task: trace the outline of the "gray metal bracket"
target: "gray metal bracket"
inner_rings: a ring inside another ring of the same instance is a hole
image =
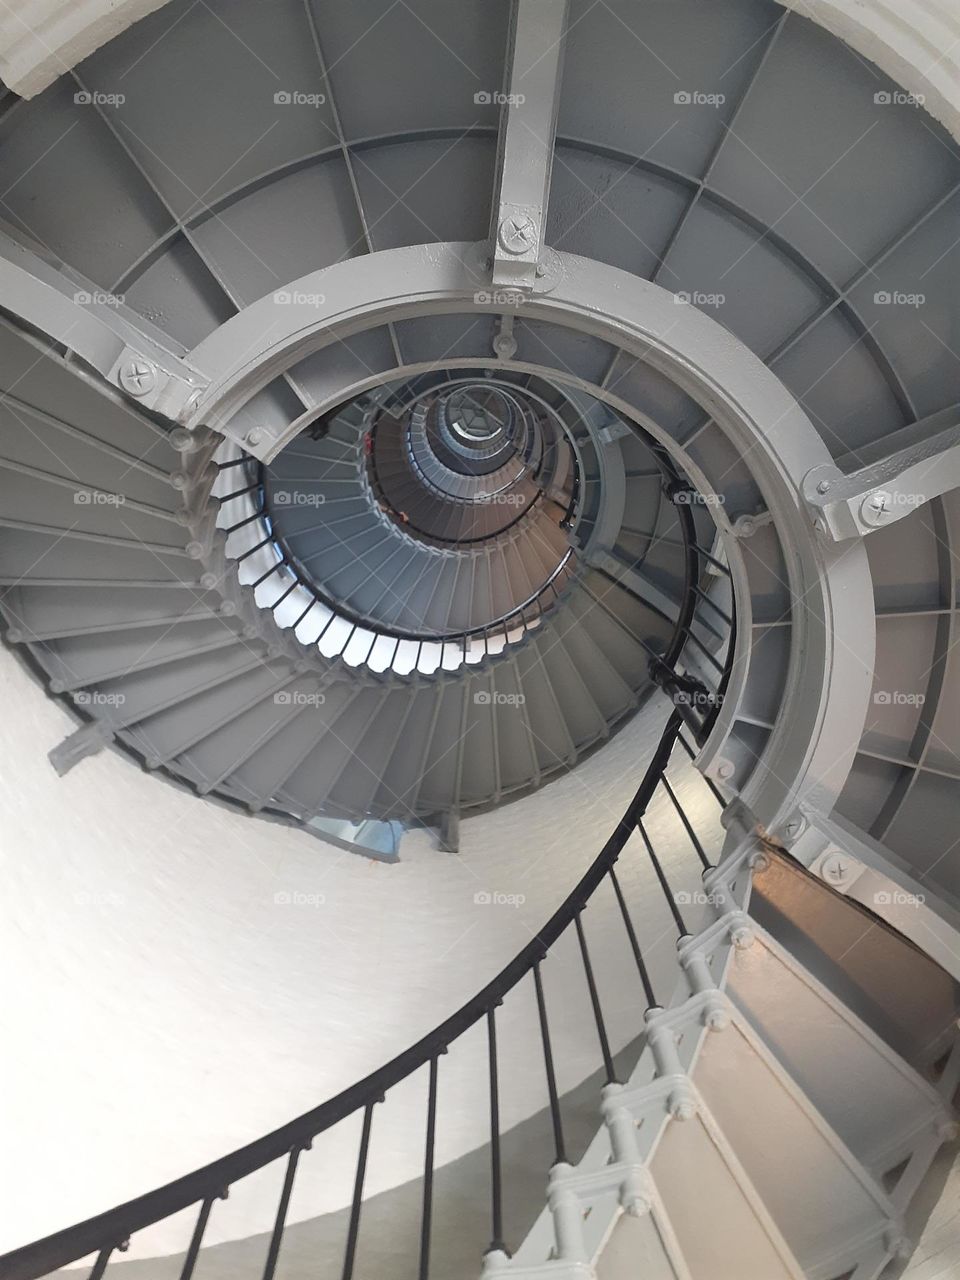
[[[899,866],[894,856],[879,844],[834,816],[828,817],[804,804],[775,834],[796,860],[840,894],[852,898],[888,922],[960,982],[960,912]]]
[[[514,0],[507,79],[501,98],[501,113],[496,182],[492,213],[491,239],[493,248],[492,279],[494,286],[531,289],[544,268],[541,262],[559,102],[559,94],[569,0]]]
[[[24,323],[64,347],[137,403],[180,424],[186,424],[209,381],[165,344],[161,333],[150,334],[151,324],[125,305],[124,301],[40,256],[0,230],[0,298],[5,309]]]
[[[101,722],[91,722],[79,728],[48,752],[48,759],[59,776],[62,777],[83,760],[98,753],[114,739],[114,732],[109,726]]]
[[[460,825],[459,814],[452,812],[439,816],[437,828],[438,846],[441,851],[455,854],[459,853],[460,841]]]
[[[802,495],[819,531],[836,542],[865,535],[905,517],[924,504],[960,485],[960,406],[953,406],[913,425],[897,435],[905,443],[897,451],[874,459],[849,474],[832,465],[818,466],[807,473],[802,483]]]

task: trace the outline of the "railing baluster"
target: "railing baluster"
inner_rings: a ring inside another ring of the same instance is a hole
[[[607,1083],[616,1083],[614,1066],[594,976],[581,920],[581,909],[576,912],[574,920],[584,966],[592,1006],[602,1053]]]
[[[284,561],[279,561],[264,572],[261,576],[249,585],[254,590],[262,584],[269,577],[280,570],[284,567]]]
[[[694,584],[693,589],[694,593],[706,604],[710,606],[726,624],[732,625],[733,619],[715,603],[711,597],[699,587]]]
[[[629,914],[619,882],[613,867],[611,866],[609,873],[614,889],[644,989],[648,1004],[648,1008],[661,1007],[657,1001],[639,945],[633,924]]]
[[[421,1234],[418,1280],[429,1280],[429,1264],[432,1220],[432,1208],[436,1111],[438,1064],[438,1060],[435,1056],[430,1059],[428,1105]]]
[[[642,822],[638,823],[638,829],[646,846],[648,854],[663,891],[665,898],[680,932],[681,938],[690,936],[677,905],[675,898],[670,888],[659,860],[650,841]]]
[[[692,626],[686,628],[686,634],[688,639],[693,642],[715,669],[722,674],[724,670],[724,665],[707,647],[704,643],[696,634]]]
[[[209,1196],[202,1202],[198,1217],[180,1276],[180,1280],[192,1280],[193,1274],[212,1207],[214,1198]]]
[[[362,1131],[348,1233],[342,1280],[352,1280],[358,1237],[364,1184],[372,1120],[373,1103],[367,1103],[364,1112]]]
[[[236,563],[241,563],[251,555],[269,544],[273,541],[272,536],[269,535],[251,547],[240,555],[236,557]]]
[[[562,1122],[545,1001],[539,961],[533,967],[545,1068],[553,1129],[556,1163],[566,1163],[565,1145],[562,1128]]]
[[[297,628],[310,612],[316,605],[318,602],[315,597],[314,599],[312,599],[293,623],[290,628],[291,632],[295,632]]]
[[[228,536],[234,532],[257,519],[264,513],[262,509],[255,512],[251,515],[236,523],[223,529],[223,533]]]
[[[502,1204],[502,1184],[497,1047],[495,1015],[495,1006],[487,1010],[491,1138],[491,1182],[492,1236],[488,1252],[498,1251],[507,1252],[503,1239]]]
[[[93,1268],[89,1276],[89,1280],[101,1280],[105,1271],[114,1247],[110,1246],[102,1249],[99,1253]]]
[[[271,611],[275,611],[284,600],[300,585],[299,581],[295,579],[286,589],[277,600],[273,602],[270,606]]]
[[[727,576],[731,576],[728,566],[714,556],[697,543],[690,544],[705,560]]]
[[[273,1280],[279,1255],[285,1223],[298,1163],[303,1148],[299,1144],[290,1151],[281,1195],[263,1274],[263,1280]]]
[[[699,857],[705,869],[710,869],[711,865],[702,846],[674,792],[664,773],[662,780],[664,786]]]
[[[217,499],[221,505],[255,490],[259,488],[261,483],[259,479],[246,487],[222,496]]]

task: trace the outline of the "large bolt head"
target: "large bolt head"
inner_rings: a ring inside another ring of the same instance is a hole
[[[850,863],[840,852],[833,852],[823,859],[820,870],[821,877],[829,883],[836,884],[842,884],[849,876],[851,869]]]
[[[528,252],[536,246],[538,236],[536,223],[529,215],[521,213],[507,214],[501,221],[498,230],[498,240],[503,250],[515,256]]]
[[[157,386],[157,369],[150,361],[140,358],[128,360],[119,370],[119,380],[122,387],[130,394],[137,397],[143,397],[151,393]]]
[[[506,360],[512,359],[517,352],[518,346],[517,340],[510,335],[504,334],[498,334],[493,341],[493,349],[495,354],[500,358]]]
[[[884,490],[877,490],[866,497],[861,505],[860,511],[861,517],[866,524],[871,527],[879,527],[888,523],[894,518],[894,503],[892,494]]]
[[[697,1115],[696,1105],[692,1098],[679,1092],[674,1092],[669,1096],[668,1103],[669,1114],[676,1120],[683,1122],[693,1119]]]

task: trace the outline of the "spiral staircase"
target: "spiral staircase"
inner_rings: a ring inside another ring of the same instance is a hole
[[[492,821],[600,778],[613,798],[555,905],[473,997],[376,1070],[286,1124],[179,1177],[83,1215],[66,1208],[42,1239],[7,1233],[0,1280],[34,1280],[66,1270],[132,1280],[303,1277],[546,1280],[944,1280],[960,1271],[925,1269],[956,1190],[960,891],[955,832],[960,762],[956,644],[960,381],[957,377],[960,146],[913,92],[812,19],[768,0],[461,0],[171,1],[50,69],[42,93],[17,80],[0,97],[0,608],[5,645],[76,727],[49,754],[66,786],[99,754],[255,824],[269,820],[368,859],[394,861],[418,832],[455,855],[464,836],[496,842]],[[549,854],[526,827],[510,852],[517,873]],[[29,1196],[43,1196],[42,1169],[16,1171]],[[960,1268],[960,1239],[944,1238],[945,1265]]]

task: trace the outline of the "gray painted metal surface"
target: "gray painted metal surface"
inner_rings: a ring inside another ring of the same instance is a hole
[[[741,801],[740,820],[786,832],[800,807],[869,871],[918,893],[960,896],[955,824],[960,768],[957,692],[955,264],[960,161],[955,144],[912,107],[881,100],[896,88],[802,18],[759,0],[693,5],[697,40],[676,5],[518,0],[517,4],[394,6],[370,32],[358,6],[242,3],[232,6],[233,33],[188,10],[148,60],[159,18],[126,33],[33,103],[13,106],[0,119],[0,170],[10,222],[0,263],[4,308],[67,350],[70,366],[3,326],[0,567],[7,640],[28,648],[44,681],[94,721],[55,753],[64,768],[114,734],[149,765],[253,810],[276,803],[307,821],[324,806],[349,818],[399,805],[419,817],[497,802],[570,766],[634,707],[644,673],[638,633],[650,620],[584,578],[559,625],[500,664],[404,684],[304,645],[275,625],[262,589],[240,579],[204,470],[222,435],[257,458],[273,461],[324,413],[396,376],[452,366],[552,378],[571,395],[591,393],[661,441],[716,507],[717,552],[731,567],[739,623],[734,668],[722,713],[699,763]],[[594,512],[598,554],[641,565],[654,604],[675,598],[669,519],[629,435],[607,440],[599,417],[575,443],[584,477],[605,499]],[[489,236],[490,191],[497,214],[530,216],[536,243]],[[472,616],[475,583],[460,575],[429,586]],[[416,77],[361,76],[351,52],[362,42],[365,65],[418,66]],[[307,112],[274,100],[279,78],[317,101]],[[95,395],[80,370],[91,370],[125,396]],[[492,92],[501,81],[507,94],[528,91],[530,116]],[[129,93],[125,111],[73,97]],[[552,32],[546,55],[530,64],[523,51]],[[932,944],[949,949],[953,924]],[[507,279],[523,297],[496,294]]]
[[[506,74],[502,98],[497,170],[492,211],[492,282],[496,288],[531,288],[537,276],[547,269],[542,262],[560,96],[560,84],[569,8],[567,0],[514,0]]]
[[[896,434],[910,438],[901,447],[847,474],[831,466],[813,469],[804,479],[804,492],[814,518],[822,532],[839,541],[864,535],[902,519],[935,498],[957,488],[960,483],[960,428],[957,424],[959,408],[952,406]]]

